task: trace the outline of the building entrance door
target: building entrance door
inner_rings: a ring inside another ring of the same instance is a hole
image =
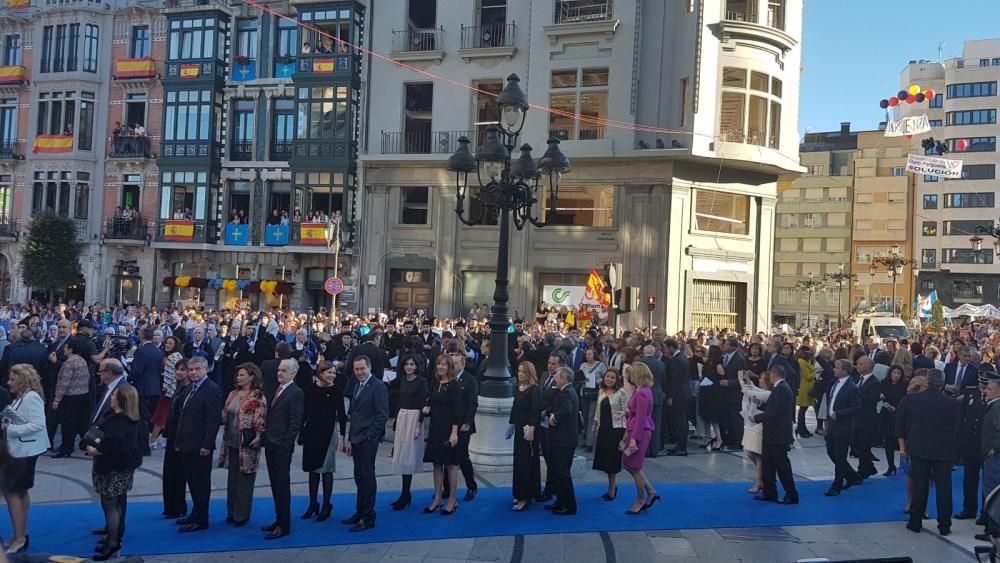
[[[411,311],[423,310],[429,315],[433,316],[433,286],[431,282],[431,270],[402,270],[392,269],[390,273],[390,309],[404,312]]]

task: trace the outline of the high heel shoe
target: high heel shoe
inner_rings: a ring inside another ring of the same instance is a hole
[[[317,522],[321,522],[325,521],[331,517],[333,505],[328,503],[323,505],[316,519]]]
[[[95,561],[106,561],[113,558],[117,557],[119,553],[121,548],[120,544],[118,545],[110,546],[106,546],[102,549],[100,553],[93,556],[92,559]]]
[[[630,509],[625,511],[626,516],[627,515],[637,515],[645,512],[649,508],[649,504],[643,504],[642,507],[637,510],[634,510]]]
[[[883,473],[884,478],[885,477],[893,476],[897,473],[895,472],[897,471],[895,467],[890,467],[887,471]]]
[[[317,502],[311,501],[305,513],[301,517],[302,520],[306,520],[310,519],[316,515],[319,510],[319,506]]]
[[[443,502],[438,502],[438,503],[430,507],[426,507],[421,511],[425,514],[430,514],[435,512],[442,506]]]
[[[613,494],[604,493],[601,497],[604,501],[614,501],[616,497],[618,489],[617,484],[614,488],[614,490]]]
[[[408,494],[404,495],[401,495],[400,498],[393,502],[391,506],[394,511],[400,511],[404,509],[411,504],[412,496]]]
[[[10,554],[22,553],[26,552],[29,546],[30,542],[30,537],[26,535],[24,542],[20,547],[14,547],[13,543],[6,548],[5,553]]]
[[[449,516],[453,514],[457,511],[458,506],[457,502],[454,507],[450,510],[444,509],[441,510],[441,515],[444,516]]]
[[[523,503],[525,504],[519,506],[516,504],[512,507],[512,511],[515,512],[523,512],[527,510],[529,506],[530,503]]]
[[[658,493],[656,493],[645,503],[644,508],[645,509],[652,507],[657,501],[661,500],[661,495]]]

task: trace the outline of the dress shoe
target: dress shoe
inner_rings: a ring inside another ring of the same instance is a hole
[[[265,536],[265,540],[274,540],[289,535],[290,532],[284,530],[279,526],[277,526]]]
[[[362,519],[360,515],[356,514],[346,519],[341,520],[341,524],[358,524]]]
[[[980,533],[982,534],[977,534],[974,536],[976,540],[980,541],[989,542],[991,541],[991,536],[987,533]]]
[[[976,517],[976,515],[975,514],[971,514],[965,511],[963,511],[959,513],[954,515],[954,519],[959,520],[963,520],[972,519]]]
[[[273,531],[279,527],[279,525],[275,522],[264,526],[262,526],[261,530],[267,532],[269,532]]]
[[[760,493],[754,496],[754,500],[761,501],[774,502],[778,502],[778,498],[777,495]]]
[[[674,449],[672,450],[668,450],[667,454],[665,455],[670,456],[680,456],[685,457],[688,455],[686,451],[682,451]]]
[[[359,532],[374,528],[375,526],[374,522],[368,522],[364,520],[359,520],[350,530],[350,532]]]
[[[321,522],[325,521],[329,519],[332,513],[332,504],[324,504],[321,509],[319,514],[316,519],[317,522]]]
[[[241,520],[239,521],[234,521],[233,524],[234,527],[241,527],[247,524],[249,520]]]
[[[185,517],[186,513],[182,512],[180,513],[164,514],[163,517],[168,520],[174,520]]]
[[[786,505],[795,505],[799,504],[799,497],[795,496],[787,496],[782,499],[775,502],[779,504]]]
[[[945,527],[939,526],[938,528],[940,537],[941,536],[947,536],[951,534],[951,528],[949,527]]]
[[[469,488],[464,496],[464,501],[469,502],[473,500],[476,496],[478,492],[478,488]]]
[[[545,505],[543,508],[546,510],[555,510],[562,507],[556,502],[553,502],[553,503]]]
[[[106,561],[115,558],[119,555],[120,549],[120,544],[115,546],[106,546],[101,549],[99,553],[95,554],[92,558],[93,561]]]
[[[56,459],[67,458],[72,457],[72,456],[70,452],[59,452],[49,457]]]
[[[229,516],[227,516],[225,520],[226,523],[229,524],[233,523],[234,521],[233,517]]]
[[[735,444],[724,447],[725,451],[742,451],[743,449],[742,445],[738,444]]]
[[[909,522],[906,525],[906,529],[916,533],[920,533],[922,529],[921,523],[917,523]]]
[[[454,514],[457,510],[458,506],[457,502],[454,507],[450,510],[442,508],[441,512],[441,516],[450,516]]]
[[[306,511],[301,517],[302,520],[307,520],[313,518],[319,511],[319,506],[318,502],[312,501],[308,506]]]
[[[527,510],[530,504],[531,503],[526,503],[522,505],[515,505],[512,509],[513,512],[523,512]]]
[[[571,510],[564,508],[559,508],[552,511],[553,514],[562,516],[567,515],[574,515],[577,513],[576,510]]]
[[[178,518],[175,522],[176,525],[184,526],[192,523],[192,519],[189,517],[180,517],[182,518]]]
[[[193,522],[180,527],[178,530],[183,533],[188,533],[197,531],[202,530],[208,530],[208,524],[198,524]]]
[[[976,519],[975,524],[978,526],[985,526],[987,522],[985,516],[981,515]]]
[[[840,495],[842,490],[841,488],[831,487],[831,488],[827,490],[824,494],[825,496],[830,497],[838,496]]]
[[[853,486],[857,486],[862,484],[864,483],[864,479],[863,479],[859,477],[859,478],[853,480],[849,480],[844,484],[843,489],[848,489]]]

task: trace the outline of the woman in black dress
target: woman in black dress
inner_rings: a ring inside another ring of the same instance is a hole
[[[724,369],[721,348],[717,345],[711,345],[708,349],[702,372],[702,386],[699,393],[699,411],[706,428],[706,442],[703,447],[710,451],[721,449],[722,444],[719,423],[722,410],[722,391],[719,381],[724,378]],[[706,384],[705,379],[711,380],[711,385]]]
[[[525,511],[531,500],[540,495],[540,476],[539,443],[535,438],[535,432],[541,416],[542,398],[534,365],[530,362],[520,362],[517,370],[518,384],[514,394],[514,401],[510,412],[508,436],[514,435],[513,479],[512,488],[514,500],[514,512]]]
[[[399,407],[395,419],[395,428],[392,461],[392,472],[402,476],[402,486],[399,499],[392,503],[393,510],[402,510],[411,503],[412,475],[422,470],[425,445],[422,433],[423,409],[428,404],[428,390],[426,378],[419,372],[417,360],[412,356],[404,356],[399,361],[399,374],[393,382],[398,382],[398,399]]]
[[[594,469],[606,473],[608,478],[608,490],[601,498],[607,501],[615,500],[617,492],[616,479],[622,468],[622,456],[619,445],[624,436],[626,423],[625,414],[629,399],[628,393],[623,388],[623,380],[616,369],[611,368],[606,371],[601,381],[597,399],[597,411],[594,424],[596,437],[593,464]]]
[[[430,396],[429,406],[423,408],[424,415],[430,415],[430,428],[423,461],[433,463],[434,498],[431,506],[424,508],[423,513],[428,514],[432,513],[442,506],[444,475],[447,470],[449,487],[448,508],[442,510],[442,515],[452,515],[457,508],[456,489],[458,478],[458,457],[456,447],[458,440],[458,429],[464,422],[465,416],[461,385],[454,381],[455,373],[454,363],[450,356],[443,354],[436,359],[434,371],[438,383]]]
[[[747,369],[759,377],[767,368],[768,360],[764,354],[764,349],[762,344],[755,342],[749,345],[747,361]]]
[[[310,519],[318,513],[317,521],[325,521],[330,517],[332,510],[333,475],[336,465],[336,452],[344,447],[344,439],[346,432],[347,418],[344,407],[343,393],[340,386],[336,385],[337,371],[331,362],[323,361],[317,366],[318,376],[304,391],[304,401],[303,418],[299,442],[303,446],[302,463],[302,470],[309,473],[309,506],[302,519]],[[318,501],[318,489],[321,478],[323,486],[323,504],[321,509]],[[334,436],[335,426],[338,421],[340,426],[340,434],[338,442]]]
[[[896,474],[895,454],[898,447],[898,440],[895,434],[895,414],[899,403],[906,394],[908,382],[903,367],[899,365],[893,365],[890,369],[886,378],[881,383],[881,399],[886,403],[881,410],[880,415],[885,454],[888,465],[887,471],[883,475],[888,477]]]

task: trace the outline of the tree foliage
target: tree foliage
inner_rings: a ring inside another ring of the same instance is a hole
[[[901,318],[905,323],[909,324],[913,317],[913,307],[909,304],[904,304],[901,308]]]
[[[933,303],[932,308],[932,326],[937,330],[941,330],[944,326],[944,315],[943,306],[940,300],[938,300]]]
[[[26,244],[22,246],[20,270],[24,284],[32,288],[50,291],[62,289],[78,281],[81,275],[80,256],[83,247],[76,237],[75,223],[72,219],[51,213],[34,215],[29,222]]]

